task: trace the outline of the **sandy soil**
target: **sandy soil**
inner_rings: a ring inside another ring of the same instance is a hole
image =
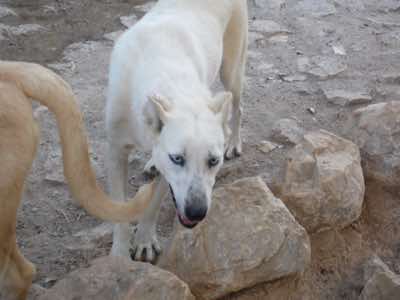
[[[243,136],[245,140],[243,156],[227,163],[218,177],[218,185],[246,176],[261,175],[272,188],[279,179],[289,146],[285,145],[267,154],[259,150],[260,141],[269,140],[272,124],[280,118],[294,118],[305,131],[320,128],[341,134],[346,116],[359,105],[343,106],[330,103],[325,96],[324,89],[342,88],[370,95],[373,102],[400,100],[400,4],[395,0],[369,0],[359,1],[329,0],[255,0],[249,2],[251,31],[244,106]],[[106,34],[124,29],[119,17],[133,15],[141,17],[148,6],[142,6],[143,1],[121,0],[74,1],[70,0],[49,1],[2,0],[0,7],[7,7],[15,13],[0,14],[0,58],[39,62],[57,71],[72,85],[78,96],[84,114],[92,151],[92,160],[100,182],[105,185],[104,153],[105,149],[104,106],[109,56],[113,43]],[[111,243],[110,226],[94,219],[73,204],[62,175],[58,137],[53,116],[45,109],[35,105],[35,114],[41,125],[42,132],[40,148],[32,172],[27,181],[24,202],[18,217],[18,239],[23,252],[39,268],[35,283],[47,288],[72,270],[86,265],[94,258],[108,253]],[[372,253],[378,253],[395,272],[400,272],[400,204],[399,195],[368,182],[366,199],[362,217],[350,227],[338,232],[327,232],[312,236],[313,263],[301,279],[288,279],[270,284],[264,284],[228,297],[225,299],[357,299],[362,287],[362,262]],[[147,155],[137,154],[130,159],[131,192],[143,182],[142,170]],[[170,201],[166,201],[159,224],[159,232],[165,239],[170,231],[173,215]],[[317,71],[308,69],[307,60],[321,67]],[[261,20],[275,21],[274,26]]]

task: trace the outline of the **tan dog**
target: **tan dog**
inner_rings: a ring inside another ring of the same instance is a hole
[[[97,184],[95,175],[91,167],[82,116],[71,89],[69,85],[51,71],[36,64],[17,62],[6,62],[0,61],[0,299],[12,300],[17,299],[25,299],[35,271],[34,267],[19,251],[16,241],[16,216],[20,201],[25,179],[31,167],[36,151],[38,139],[38,128],[33,118],[31,101],[27,97],[33,98],[49,108],[55,114],[60,134],[63,154],[64,168],[64,173],[74,198],[91,214],[104,220],[115,222],[122,222],[133,221],[148,205],[153,193],[153,183],[141,188],[132,201],[125,203],[111,201],[100,188]]]

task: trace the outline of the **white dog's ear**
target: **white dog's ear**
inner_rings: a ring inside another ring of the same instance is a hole
[[[148,97],[148,98],[154,106],[158,114],[158,117],[164,125],[167,121],[169,117],[172,107],[171,103],[168,99],[157,94],[155,94]]]
[[[223,125],[224,132],[226,136],[229,135],[229,121],[231,114],[232,101],[233,97],[231,92],[220,92],[214,97],[213,101],[214,102],[209,105],[210,109],[214,112],[221,121],[222,127]]]

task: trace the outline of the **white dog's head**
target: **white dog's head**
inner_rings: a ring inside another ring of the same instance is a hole
[[[191,111],[181,111],[173,106],[169,100],[159,96],[153,96],[149,98],[158,117],[158,131],[156,144],[153,148],[152,157],[155,166],[169,183],[179,219],[182,225],[188,228],[192,228],[205,217],[211,203],[212,191],[217,173],[223,162],[225,137],[228,133],[228,124],[232,99],[232,93],[221,92],[210,101],[208,108]]]

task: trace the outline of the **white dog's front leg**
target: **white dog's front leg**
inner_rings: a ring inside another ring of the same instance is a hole
[[[138,225],[133,244],[133,258],[138,261],[154,262],[157,256],[161,252],[161,248],[157,237],[156,228],[157,221],[161,204],[161,202],[166,196],[168,192],[168,184],[163,176],[159,175],[156,179],[157,181],[153,198],[149,207],[145,211]]]
[[[108,152],[108,179],[110,192],[112,199],[120,201],[126,201],[127,191],[128,156],[130,151],[127,147],[111,144],[110,142]],[[113,239],[113,243],[111,251],[111,255],[129,257],[130,239],[130,235],[129,224],[117,224],[114,226]]]

